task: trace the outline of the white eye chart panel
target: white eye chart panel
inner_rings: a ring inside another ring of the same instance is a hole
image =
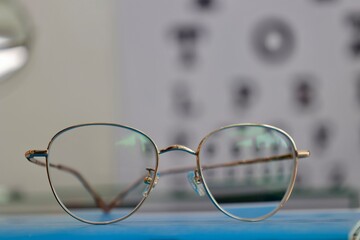
[[[121,0],[118,6],[119,55],[120,59],[118,87],[115,91],[119,98],[117,111],[119,122],[141,129],[155,140],[160,148],[175,144],[183,144],[194,149],[205,134],[221,126],[234,123],[252,122],[272,124],[285,130],[294,138],[299,149],[310,149],[312,158],[301,160],[296,189],[305,189],[334,192],[346,189],[360,189],[360,35],[360,2],[354,1],[320,0],[273,0],[269,1],[221,0],[152,0],[148,1],[132,0]],[[160,166],[174,163],[160,160]],[[174,186],[182,182],[176,179]]]

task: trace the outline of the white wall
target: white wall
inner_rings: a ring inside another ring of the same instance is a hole
[[[9,79],[0,83],[0,187],[15,188],[32,191],[43,190],[49,191],[45,168],[39,167],[28,163],[24,157],[25,151],[31,149],[46,149],[49,140],[56,132],[69,125],[85,122],[100,121],[114,122],[114,84],[117,64],[114,60],[115,53],[114,48],[116,42],[113,17],[116,12],[113,1],[90,1],[86,0],[66,1],[31,0],[21,2],[27,9],[33,23],[33,38],[30,61],[24,69]]]

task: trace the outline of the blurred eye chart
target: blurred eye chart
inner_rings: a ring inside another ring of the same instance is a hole
[[[360,186],[360,1],[330,0],[273,0],[269,1],[221,0],[153,0],[149,1],[121,0],[118,5],[119,78],[115,91],[118,97],[117,120],[121,123],[136,127],[151,136],[160,148],[175,144],[183,144],[195,150],[202,137],[213,130],[229,124],[250,122],[271,124],[288,132],[294,139],[298,149],[310,149],[311,155],[310,159],[299,160],[299,170],[295,190],[316,197],[335,198],[344,193],[346,199],[353,204]],[[160,166],[174,164],[160,160]]]

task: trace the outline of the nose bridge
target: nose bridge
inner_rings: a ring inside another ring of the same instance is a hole
[[[189,153],[193,155],[196,155],[196,152],[193,150],[185,146],[176,144],[177,145],[172,145],[166,148],[160,150],[159,154],[160,154],[172,151],[181,151]]]

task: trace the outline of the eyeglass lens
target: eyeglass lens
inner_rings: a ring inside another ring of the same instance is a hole
[[[235,126],[223,129],[215,132],[206,138],[202,144],[199,154],[200,164],[202,167],[202,173],[205,183],[215,202],[221,209],[238,218],[247,219],[256,219],[261,218],[276,211],[286,194],[294,176],[295,162],[295,153],[294,146],[289,137],[282,132],[269,127],[253,125],[247,126]],[[207,151],[215,146],[217,151]]]
[[[54,137],[49,146],[48,163],[48,172],[52,187],[59,202],[65,210],[78,219],[93,222],[107,222],[116,220],[127,216],[142,202],[149,189],[150,181],[144,183],[144,178],[151,175],[157,164],[157,149],[150,139],[135,130],[124,127],[108,125],[87,125],[78,127],[62,132]]]

